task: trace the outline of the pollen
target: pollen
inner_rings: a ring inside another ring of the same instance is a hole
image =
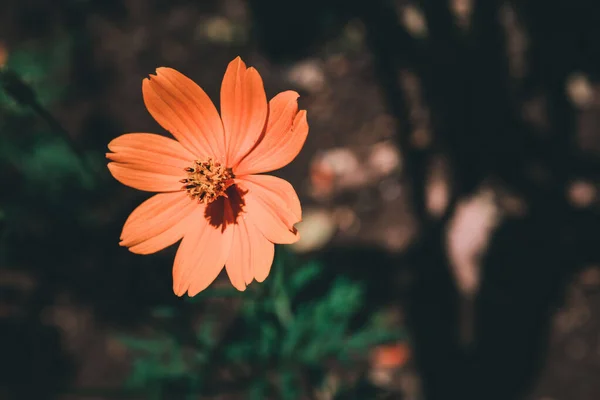
[[[204,161],[196,160],[192,166],[184,169],[188,177],[180,181],[183,185],[182,189],[186,190],[191,198],[196,200],[200,203],[209,204],[221,196],[227,197],[226,190],[233,182],[234,175],[231,168],[227,168],[219,162],[215,162],[211,157]]]

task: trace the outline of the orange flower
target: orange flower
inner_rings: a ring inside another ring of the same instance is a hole
[[[371,350],[371,364],[374,368],[385,369],[393,369],[402,367],[407,363],[410,357],[410,349],[407,343],[399,342],[397,343],[380,345]]]
[[[3,68],[5,65],[8,58],[8,51],[3,42],[0,42],[0,68]]]
[[[297,99],[299,95],[293,91],[281,92],[267,103],[262,78],[254,68],[247,68],[239,56],[228,65],[221,87],[221,117],[205,92],[189,78],[170,68],[158,68],[156,73],[143,81],[142,90],[147,109],[160,125],[170,132],[177,140],[150,133],[135,133],[125,134],[108,143],[109,170],[116,179],[124,184],[143,191],[160,192],[144,202],[131,213],[124,226],[120,244],[136,254],[151,254],[182,240],[174,261],[173,284],[175,294],[193,296],[208,287],[218,276],[224,265],[232,285],[242,292],[253,279],[262,282],[268,276],[274,257],[274,243],[289,244],[300,239],[294,225],[301,220],[301,206],[296,192],[287,181],[273,176],[256,174],[276,170],[290,163],[300,151],[309,131],[305,110],[298,111]]]

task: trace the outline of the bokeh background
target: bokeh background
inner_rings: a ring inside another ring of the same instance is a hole
[[[224,0],[3,0],[0,7],[0,282],[0,399],[408,399],[596,400],[600,398],[600,45],[600,2],[593,0],[306,0],[301,2]],[[293,182],[303,203],[302,241],[293,246],[279,246],[270,278],[240,294],[223,277],[196,298],[176,298],[170,286],[175,246],[150,256],[137,256],[118,246],[119,233],[128,214],[149,195],[120,185],[107,173],[105,156],[107,142],[125,132],[164,132],[144,109],[140,81],[159,66],[173,66],[199,83],[216,103],[226,64],[238,55],[261,72],[269,98],[286,89],[298,90],[312,130],[298,159],[276,174]]]

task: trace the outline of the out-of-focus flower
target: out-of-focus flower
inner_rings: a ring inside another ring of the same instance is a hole
[[[486,250],[492,234],[500,222],[502,216],[494,200],[494,193],[488,189],[484,189],[473,197],[462,200],[458,203],[454,215],[450,221],[446,237],[450,261],[458,287],[463,296],[469,298],[476,294],[479,288],[480,278],[480,262]]]
[[[420,9],[412,5],[402,6],[402,7],[398,9],[398,14],[399,18],[408,31],[415,37],[420,38],[425,38],[428,34],[428,29],[426,21],[424,15]]]
[[[4,43],[0,42],[0,68],[3,68],[5,65],[8,58],[8,51]]]
[[[324,88],[326,83],[326,77],[323,68],[319,62],[315,60],[308,60],[294,65],[287,73],[288,80],[301,88],[313,93],[318,92]]]
[[[336,174],[332,167],[328,164],[324,162],[321,158],[318,158],[310,164],[309,178],[313,196],[320,197],[329,197],[333,192],[336,179]]]
[[[309,130],[305,110],[298,111],[297,99],[299,95],[293,91],[282,92],[268,102],[260,75],[254,68],[250,68],[238,57],[228,65],[221,87],[221,116],[204,91],[189,78],[170,68],[158,68],[156,73],[143,81],[143,96],[148,112],[178,140],[148,133],[131,133],[122,135],[109,143],[109,170],[116,179],[124,184],[143,191],[160,192],[143,203],[131,213],[124,226],[120,244],[139,254],[152,254],[183,239],[175,257],[173,272],[174,294],[194,296],[212,283],[224,267],[233,286],[242,291],[255,279],[261,283],[269,274],[274,254],[274,243],[292,244],[300,238],[294,225],[301,220],[301,206],[294,188],[286,181],[276,177],[256,174],[276,170],[290,163],[301,150]]]
[[[410,358],[410,349],[407,343],[403,342],[380,345],[372,349],[370,353],[370,363],[369,378],[372,383],[379,387],[390,388],[393,384],[393,382],[399,379],[398,373],[406,364]]]
[[[371,353],[371,364],[373,368],[394,369],[403,367],[408,361],[410,357],[410,349],[407,343],[401,342],[391,344],[381,345],[374,348]]]
[[[451,10],[454,14],[458,22],[461,27],[466,27],[469,25],[469,21],[472,13],[473,7],[472,0],[450,0],[450,6]]]
[[[291,246],[295,251],[301,253],[313,251],[324,247],[332,238],[336,232],[336,225],[333,215],[328,211],[321,209],[305,209],[303,220],[296,226],[302,236],[301,240]]]
[[[597,191],[593,184],[589,182],[582,180],[578,180],[571,182],[568,186],[568,196],[569,200],[573,206],[580,208],[584,208],[590,206],[595,200],[597,196]]]
[[[368,162],[372,169],[378,174],[384,176],[390,174],[401,167],[401,158],[397,147],[390,141],[386,142],[379,142],[373,146],[368,157]]]
[[[577,107],[582,108],[586,108],[593,102],[594,98],[594,90],[589,80],[586,75],[579,73],[571,75],[567,81],[566,90],[568,95],[570,99]]]

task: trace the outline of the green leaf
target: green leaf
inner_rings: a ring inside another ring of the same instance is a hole
[[[295,400],[300,398],[300,388],[298,387],[297,378],[295,373],[289,370],[283,370],[280,374],[280,384],[281,398],[284,400]]]
[[[252,360],[255,356],[257,352],[255,347],[252,342],[247,341],[247,342],[242,341],[240,342],[234,342],[227,345],[224,350],[225,352],[224,358],[228,361],[237,363],[248,360]]]
[[[72,40],[66,36],[28,44],[14,49],[10,52],[6,68],[18,74],[24,82],[28,84],[35,93],[40,104],[45,107],[59,100],[63,94],[65,86],[60,78],[61,74],[65,72],[65,67],[69,60],[72,47]],[[29,108],[23,108],[5,92],[0,89],[0,109],[6,109],[14,113],[28,114],[32,112]]]
[[[314,280],[322,273],[323,267],[319,262],[315,261],[311,261],[298,268],[292,275],[290,281],[290,287],[293,291],[295,293],[299,291],[305,287],[309,283]]]
[[[267,398],[269,386],[267,379],[260,379],[260,378],[254,381],[253,381],[250,387],[248,395],[248,400],[263,400]]]
[[[77,156],[62,139],[48,135],[43,138],[39,136],[29,149],[17,149],[4,155],[8,161],[17,166],[29,183],[27,187],[35,191],[30,195],[55,197],[60,196],[64,187],[69,186],[74,182],[79,186],[92,189],[94,183],[93,178]]]
[[[217,322],[211,319],[207,318],[200,325],[196,333],[196,337],[198,341],[198,345],[202,348],[212,348],[216,343],[215,333]]]
[[[258,357],[263,360],[267,360],[275,354],[276,356],[279,345],[279,335],[277,327],[272,323],[266,321],[261,324],[260,332],[260,336],[256,347]]]

